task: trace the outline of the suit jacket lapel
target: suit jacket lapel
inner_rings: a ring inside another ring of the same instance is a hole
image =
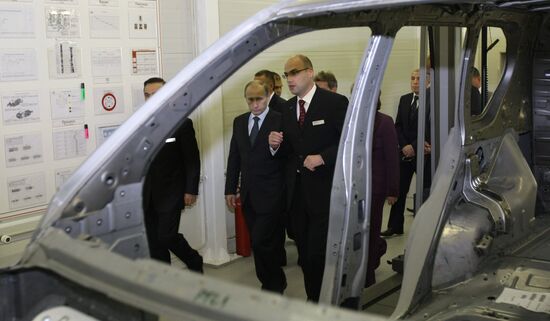
[[[272,120],[272,116],[271,109],[266,115],[259,130],[259,131],[253,146],[251,147],[254,148],[258,143],[258,141],[263,140],[267,141],[268,132],[267,134],[267,132],[270,127],[269,124],[270,124]]]
[[[305,129],[312,126],[312,121],[315,120],[315,116],[318,111],[320,103],[320,97],[322,94],[319,89],[317,89],[310,103],[307,111],[305,116],[304,125],[304,129]]]
[[[250,112],[246,114],[246,117],[243,117],[242,122],[240,133],[242,138],[245,142],[244,146],[246,146],[248,151],[251,148],[249,131],[248,130],[248,123],[250,115]]]
[[[296,132],[300,134],[301,130],[298,124],[297,117],[297,110],[296,112],[297,106],[296,108],[297,102],[297,97],[295,96],[289,100],[288,103],[290,104],[289,109],[289,113],[291,121],[291,129]]]

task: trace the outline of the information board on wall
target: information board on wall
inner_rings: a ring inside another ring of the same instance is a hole
[[[58,189],[93,151],[113,134],[117,129],[143,102],[140,92],[146,79],[159,76],[158,0],[18,0],[12,1],[0,0],[0,51],[0,103],[2,107],[0,127],[0,169],[0,218],[33,212],[38,208],[44,208]]]

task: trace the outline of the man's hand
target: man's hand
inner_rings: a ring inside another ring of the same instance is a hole
[[[237,195],[233,194],[228,194],[230,195],[225,195],[226,202],[228,207],[234,209],[236,207],[236,203]]]
[[[184,196],[184,200],[185,206],[191,206],[195,204],[197,199],[197,195],[194,195],[185,193]]]
[[[424,154],[430,154],[431,152],[431,144],[427,143],[429,142],[424,142]]]
[[[410,144],[403,146],[402,150],[403,155],[408,158],[411,158],[415,156],[415,152],[413,146]]]
[[[394,205],[396,202],[398,198],[394,196],[389,196],[386,198],[388,205]]]
[[[303,165],[305,167],[311,171],[314,171],[316,167],[323,165],[324,165],[324,161],[321,155],[308,155],[305,159]]]
[[[279,132],[273,131],[271,132],[270,132],[268,140],[270,146],[273,150],[277,150],[283,141],[283,132]]]

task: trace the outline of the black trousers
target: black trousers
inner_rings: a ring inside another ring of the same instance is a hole
[[[414,158],[413,161],[400,161],[400,176],[399,195],[396,202],[391,209],[387,227],[395,232],[403,233],[404,221],[404,214],[406,199],[412,179],[413,175],[416,171],[416,162]],[[431,185],[431,162],[430,158],[427,154],[424,159],[424,188],[429,188]]]
[[[262,284],[262,289],[275,292],[282,294],[287,285],[285,274],[281,266],[282,259],[282,254],[284,250],[284,241],[281,237],[283,228],[282,221],[282,216],[280,212],[276,212],[262,213],[255,211],[248,200],[244,200],[243,210],[250,236],[257,278]]]
[[[291,218],[291,224],[298,250],[299,260],[304,276],[304,283],[308,301],[318,302],[322,285],[323,274],[325,266],[326,246],[329,221],[329,208],[325,209],[321,212],[313,210],[311,204],[307,204],[305,195],[308,193],[301,182],[301,176],[297,175],[293,193],[290,212]]]
[[[179,231],[179,226],[181,214],[181,206],[175,206],[167,211],[158,211],[151,208],[145,210],[145,223],[149,245],[151,258],[171,264],[169,251],[175,254],[179,259],[185,263],[190,270],[201,272],[203,271],[202,265],[203,261],[199,253],[191,247],[185,238]]]

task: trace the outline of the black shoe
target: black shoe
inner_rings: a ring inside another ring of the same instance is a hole
[[[402,235],[403,233],[403,231],[395,231],[391,228],[388,228],[387,230],[380,233],[380,236],[385,237],[387,237],[395,235]]]
[[[203,265],[203,260],[202,256],[198,255],[197,257],[190,261],[185,262],[189,270],[202,274],[204,274]]]

